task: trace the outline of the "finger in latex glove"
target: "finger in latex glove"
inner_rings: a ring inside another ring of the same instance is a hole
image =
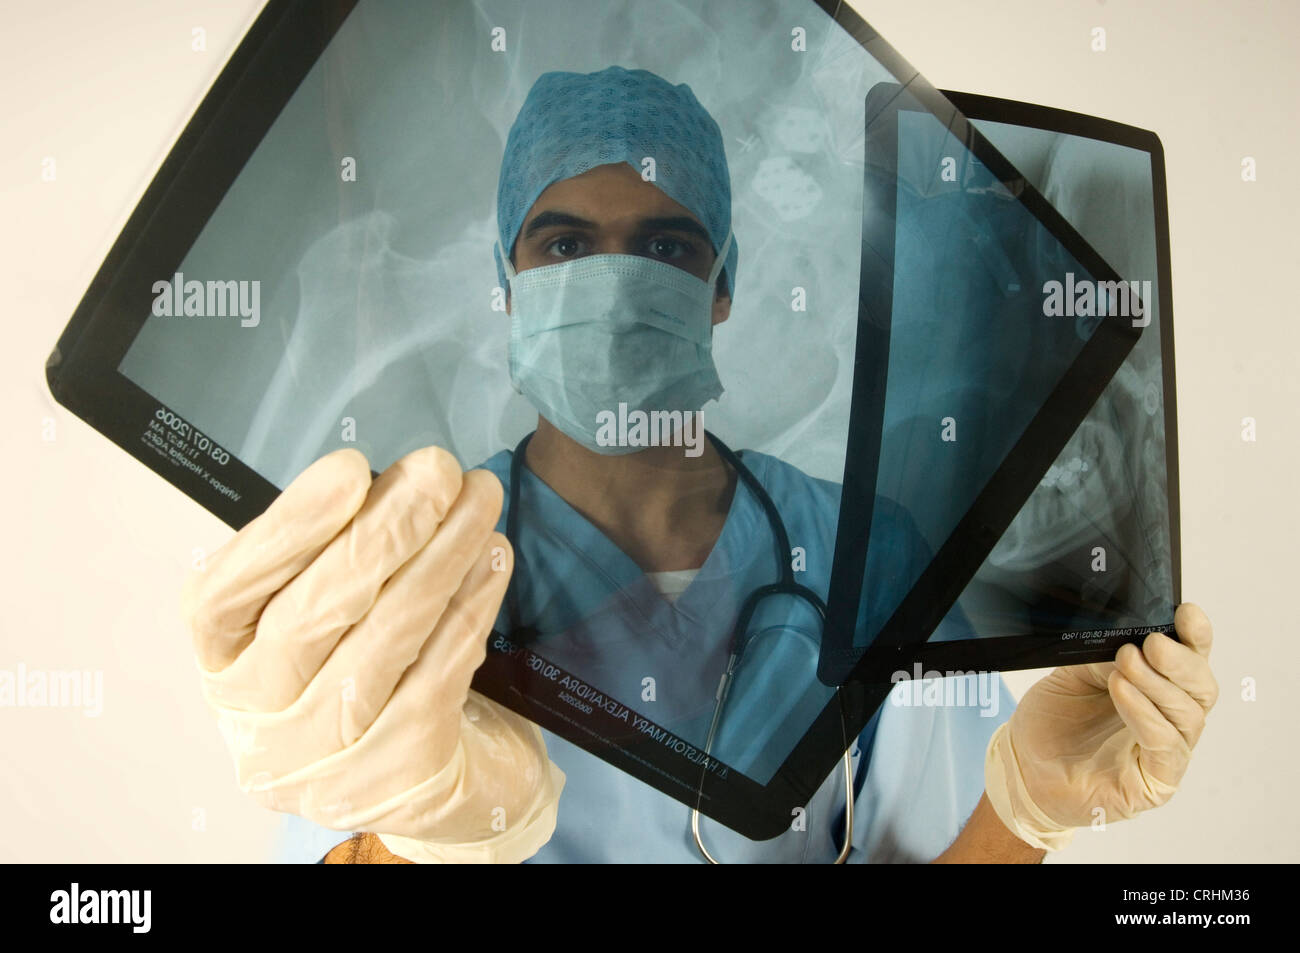
[[[1030,688],[1006,724],[997,729],[987,749],[985,770],[986,790],[993,807],[1008,829],[1031,845],[1055,851],[1068,844],[1076,827],[1130,818],[1167,802],[1178,788],[1219,691],[1208,661],[1213,636],[1209,620],[1198,606],[1186,602],[1177,608],[1174,623],[1180,642],[1158,632],[1146,636],[1141,648],[1130,644],[1121,647],[1114,662],[1057,668]]]

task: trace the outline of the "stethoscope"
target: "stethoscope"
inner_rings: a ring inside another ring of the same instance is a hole
[[[742,605],[731,640],[729,659],[717,689],[715,707],[705,746],[705,755],[710,754],[734,675],[751,640],[747,636],[747,627],[763,599],[775,596],[792,596],[803,600],[814,608],[824,627],[827,608],[818,594],[795,581],[788,534],[773,501],[757,479],[733,451],[707,430],[706,435],[719,453],[759,502],[766,516],[774,538],[780,578],[777,582],[762,586],[751,592]],[[529,433],[515,447],[511,462],[505,534],[515,553],[516,571],[522,559],[518,538],[519,488],[525,450],[533,435]],[[851,848],[853,828],[853,773],[851,752],[846,750],[842,762],[845,776],[846,804],[844,842],[834,864],[844,864]],[[510,640],[518,643],[516,636],[527,631],[521,621],[515,584],[513,579],[507,590],[507,609],[511,629]],[[700,836],[698,806],[691,809],[691,829],[695,844],[705,859],[712,864],[718,863],[704,845]]]

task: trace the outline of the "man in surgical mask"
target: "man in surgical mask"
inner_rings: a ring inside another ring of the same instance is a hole
[[[495,251],[511,317],[510,370],[513,383],[539,411],[538,430],[527,446],[527,467],[591,521],[648,573],[669,572],[702,566],[721,530],[736,480],[690,417],[723,392],[711,356],[713,328],[729,316],[737,253],[730,231],[730,183],[718,129],[690,91],[646,72],[611,68],[591,76],[548,72],[535,83],[508,139],[497,196],[501,240]],[[597,420],[620,414],[620,403],[633,412],[682,414],[677,446],[638,447],[609,440]]]
[[[700,567],[721,530],[736,479],[690,417],[722,390],[709,355],[711,327],[726,320],[731,304],[725,290],[715,295],[709,276],[717,260],[706,232],[695,216],[624,164],[606,164],[548,187],[531,209],[515,246],[510,308],[512,323],[511,376],[540,413],[537,429],[527,448],[526,466],[596,525],[649,573]],[[616,413],[620,402],[635,410],[676,412],[690,435],[658,447],[601,446],[597,439],[601,411]],[[692,324],[693,340],[642,322],[643,318],[670,325],[668,314]],[[536,274],[555,282],[540,293],[526,282]],[[666,288],[662,309],[638,304]],[[576,312],[591,320],[549,329]]]
[[[490,629],[527,624],[547,637],[546,654],[600,687],[667,666],[673,676],[663,705],[687,737],[707,710],[742,594],[772,572],[766,525],[755,499],[693,416],[723,391],[712,360],[713,330],[729,317],[739,262],[721,132],[690,90],[647,72],[613,67],[593,74],[545,73],[531,90],[507,142],[499,186],[497,264],[508,298],[510,379],[538,411],[537,429],[525,443],[466,473],[436,447],[407,456],[374,481],[355,450],[318,460],[224,550],[186,596],[209,691],[247,786],[265,805],[298,816],[288,835],[329,862],[698,860],[682,804],[468,689]],[[970,709],[883,710],[873,735],[854,738],[852,755],[871,766],[854,777],[855,826],[849,860],[1039,861],[1103,808],[1113,820],[1165,803],[1181,777],[1217,690],[1208,667],[1209,623],[1193,605],[1175,616],[1181,644],[1158,634],[1120,651],[1114,664],[1057,669],[1015,708],[1007,691],[998,720]],[[834,774],[808,804],[808,828],[756,843],[714,826],[710,832],[724,860],[829,862],[837,856],[845,790]],[[830,560],[839,488],[751,450],[742,457],[791,529]],[[631,439],[609,419],[638,411],[682,424],[657,446]],[[362,704],[336,698],[340,676],[354,679]],[[510,543],[503,536],[512,504],[520,526]],[[825,572],[807,583],[825,598]],[[293,715],[268,727],[265,711]],[[338,831],[367,832],[338,845]]]

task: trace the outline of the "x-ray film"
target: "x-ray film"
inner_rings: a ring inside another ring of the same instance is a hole
[[[725,5],[707,0],[501,0],[276,2],[257,19],[148,188],[51,355],[46,372],[55,398],[235,529],[254,519],[313,460],[344,447],[362,451],[375,472],[430,444],[497,475],[506,491],[500,526],[515,550],[515,571],[472,687],[746,838],[789,836],[793,808],[842,813],[848,777],[836,765],[854,748],[869,753],[873,717],[891,687],[881,665],[942,645],[998,645],[988,634],[1030,635],[1164,609],[1159,519],[1142,524],[1140,540],[1082,531],[1058,512],[1115,491],[1050,497],[1084,475],[1113,480],[1110,443],[1147,427],[1143,454],[1160,454],[1160,415],[1141,403],[1168,341],[1115,316],[1091,322],[1029,314],[1043,276],[1072,269],[1075,282],[1117,280],[1130,262],[1109,247],[1100,224],[1068,213],[1092,208],[1068,168],[1038,189],[990,129],[986,138],[843,3],[790,0]],[[560,274],[577,290],[532,332],[594,325],[527,352],[519,328]],[[1120,574],[1142,573],[1147,589],[1082,575],[1074,556],[1096,540]],[[630,274],[660,295],[631,317],[599,298]],[[1006,312],[987,316],[984,338],[958,308],[973,279]],[[1134,460],[1135,508],[1157,506],[1160,476]],[[910,486],[893,461],[929,453],[933,481]],[[953,446],[921,444],[943,416],[956,420]],[[516,240],[503,238],[502,220],[527,213]],[[1122,400],[1097,403],[1118,368]],[[920,237],[896,249],[895,217]],[[1166,284],[1139,301],[1167,310]],[[939,316],[967,335],[953,340],[934,328]],[[926,237],[947,229],[957,243],[942,249]],[[964,373],[950,380],[926,349]],[[532,242],[561,262],[531,262]],[[1087,580],[1086,602],[1060,594]],[[1079,428],[1092,409],[1106,433]],[[924,492],[947,479],[948,497]]]
[[[1103,657],[1153,631],[1170,632],[1178,597],[1176,458],[1167,222],[1162,151],[1153,134],[1071,113],[959,94],[948,95],[1026,179],[1008,183],[955,143],[951,129],[896,87],[874,91],[883,114],[868,145],[868,176],[864,263],[885,320],[866,323],[882,346],[866,353],[887,356],[859,375],[858,387],[883,383],[884,399],[857,408],[872,417],[868,442],[880,455],[852,454],[867,484],[874,464],[877,513],[886,500],[904,506],[936,558],[865,573],[856,626],[829,624],[820,670],[826,680],[891,678],[973,669],[1006,670]],[[1036,188],[1123,277],[1097,280],[1013,194],[1026,183]],[[1141,335],[1114,375],[1077,373],[1087,361],[1084,349],[1104,320],[1121,322]],[[1045,424],[1047,403],[1092,407],[1061,453],[1044,469],[1041,438],[1025,439],[1030,427]],[[840,541],[868,539],[869,567],[889,558],[894,539],[841,526]],[[1075,362],[1069,387],[1060,386],[1066,365]],[[852,645],[835,643],[851,631]],[[948,610],[936,628],[935,612]]]

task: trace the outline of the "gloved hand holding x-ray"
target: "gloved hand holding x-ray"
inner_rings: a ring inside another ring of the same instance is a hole
[[[236,763],[240,786],[263,805],[303,816],[331,829],[377,831],[393,851],[417,860],[518,862],[532,855],[551,835],[564,774],[548,761],[538,727],[469,689],[469,680],[484,656],[483,639],[511,572],[511,555],[505,539],[492,531],[500,508],[500,486],[481,470],[464,475],[449,454],[435,448],[407,455],[372,483],[365,459],[353,450],[337,451],[309,467],[266,512],[247,526],[190,579],[184,602],[209,702]]]
[[[259,89],[264,125],[210,209],[183,209],[185,164],[139,228],[190,227],[186,242],[136,241],[111,292],[136,296],[101,308],[136,322],[99,351],[69,331],[56,363],[65,380],[97,353],[86,388],[115,381],[113,438],[241,529],[191,582],[184,598],[204,684],[244,791],[289,816],[283,839],[299,857],[319,858],[347,832],[375,833],[392,855],[416,861],[929,861],[964,843],[1058,849],[1097,797],[1115,820],[1162,803],[1181,778],[1213,694],[1207,623],[1176,621],[1193,649],[1157,635],[1117,658],[1128,685],[1102,671],[1119,639],[1170,630],[1177,585],[1164,471],[1169,360],[1156,320],[1140,338],[1123,316],[1047,317],[1044,282],[1153,276],[1158,225],[1142,207],[1098,212],[1095,197],[1152,187],[1147,153],[1103,142],[1090,167],[1121,172],[1085,182],[1070,135],[984,128],[998,155],[959,114],[845,8],[786,0],[721,18],[710,3],[609,4],[598,23],[581,2],[363,3],[328,30],[301,30],[307,7],[268,20],[247,42],[274,51],[325,36],[307,73],[289,80],[255,59],[228,102]],[[1059,660],[1064,666],[1018,709],[994,671],[977,704],[909,705],[878,670],[883,658]],[[261,313],[242,321],[202,315],[206,283],[246,279],[259,287]],[[1057,637],[1079,630],[1092,675],[1078,676]],[[966,826],[985,793],[1002,828]],[[1133,219],[1128,250],[1104,235],[1117,217]],[[1159,797],[1130,798],[1132,778],[1159,778]],[[1115,572],[1090,574],[1098,546]]]

